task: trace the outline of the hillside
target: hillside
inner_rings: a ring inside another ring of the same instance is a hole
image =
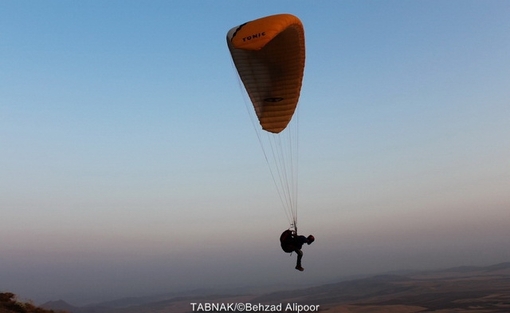
[[[36,306],[31,303],[27,302],[23,302],[18,300],[15,294],[11,293],[0,293],[0,313],[66,313],[63,311],[48,310]]]
[[[321,312],[336,313],[359,313],[390,312],[394,313],[435,312],[441,313],[450,312],[510,312],[510,262],[486,267],[460,267],[437,271],[418,272],[402,275],[382,275],[301,289],[257,294],[222,294],[184,295],[155,299],[151,302],[130,299],[122,305],[122,300],[88,307],[77,308],[71,313],[129,313],[172,312],[179,313],[192,312],[192,303],[200,304],[211,303],[245,303],[269,305],[287,304],[318,305]],[[48,309],[53,307],[45,305]]]

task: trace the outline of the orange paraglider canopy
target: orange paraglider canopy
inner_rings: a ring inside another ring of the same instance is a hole
[[[305,53],[304,30],[301,21],[296,17],[290,14],[278,14],[251,21],[233,28],[227,33],[227,43],[235,65],[252,103],[261,126],[265,130],[272,133],[279,133],[287,127],[296,109],[300,94],[303,76],[305,60]]]

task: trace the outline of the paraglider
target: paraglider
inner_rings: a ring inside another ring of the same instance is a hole
[[[260,142],[283,206],[290,224],[289,231],[293,234],[288,238],[293,240],[293,249],[289,252],[296,252],[298,256],[298,264],[295,268],[302,271],[301,262],[302,253],[300,248],[308,239],[303,236],[297,236],[297,143],[298,134],[294,116],[296,112],[300,95],[305,65],[305,44],[304,29],[301,21],[296,16],[289,14],[278,14],[265,17],[242,24],[231,29],[227,34],[227,44],[240,78],[250,99],[252,107],[251,112],[255,112],[257,121],[260,127],[256,127]]]
[[[295,269],[300,271],[304,271],[301,261],[304,253],[300,250],[305,243],[309,245],[315,241],[315,238],[312,234],[307,237],[303,236],[299,236],[291,230],[285,230],[280,237],[280,241],[281,247],[283,251],[289,253],[296,252],[297,256],[297,260]]]

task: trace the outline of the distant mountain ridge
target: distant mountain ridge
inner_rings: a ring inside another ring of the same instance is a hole
[[[477,266],[464,266],[452,268],[444,270],[445,271],[483,271],[490,272],[510,269],[510,262],[504,262],[502,263],[497,264],[490,266],[485,267]]]
[[[50,301],[45,303],[40,307],[44,308],[57,311],[73,312],[77,312],[81,309],[80,308],[73,306],[66,302],[62,300],[59,300],[55,301]]]

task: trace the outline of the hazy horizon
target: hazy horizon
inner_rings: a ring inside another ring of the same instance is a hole
[[[341,277],[410,269],[431,269],[470,265],[488,265],[510,261],[510,61],[510,3],[506,1],[323,1],[314,3],[281,1],[236,2],[224,1],[115,1],[60,2],[1,1],[0,6],[0,269],[0,291],[9,291],[38,302],[62,299],[80,304],[121,297],[209,287],[291,284],[299,285]],[[313,234],[317,241],[304,248],[303,273],[294,270],[295,258],[280,251],[278,236],[288,225],[246,110],[243,95],[225,40],[228,29],[247,21],[276,13],[292,13],[304,23],[307,50],[304,81],[299,104],[299,230],[303,235]]]

